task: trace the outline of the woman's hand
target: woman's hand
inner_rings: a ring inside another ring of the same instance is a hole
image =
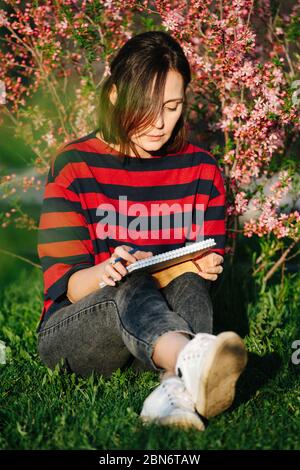
[[[213,253],[204,254],[202,257],[194,261],[200,269],[199,275],[204,279],[214,281],[218,279],[218,274],[222,273],[223,269],[221,265],[224,260],[222,256],[218,254],[213,252]]]
[[[121,280],[128,272],[125,267],[137,261],[143,259],[153,256],[153,253],[150,251],[146,251],[140,250],[136,251],[132,254],[129,253],[132,247],[125,245],[121,245],[116,247],[112,256],[108,259],[106,264],[102,275],[102,279],[106,284],[114,286],[116,283],[115,281]],[[126,262],[124,267],[123,261],[121,261],[111,264],[115,258],[119,258],[117,257],[122,257]]]
[[[115,282],[109,277],[111,276],[118,280],[120,280],[124,275],[128,273],[123,263],[124,259],[128,265],[140,259],[146,258],[153,255],[153,252],[137,251],[131,254],[129,252],[132,247],[125,245],[119,245],[115,250],[112,256],[104,261],[88,268],[84,268],[77,271],[70,276],[68,283],[67,296],[71,303],[74,303],[87,295],[99,289],[99,283],[103,280],[105,284],[111,285],[115,286]],[[123,260],[112,265],[110,261],[122,256]]]

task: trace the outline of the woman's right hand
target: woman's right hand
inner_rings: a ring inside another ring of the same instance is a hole
[[[139,260],[147,258],[153,256],[153,253],[150,251],[146,251],[140,250],[136,251],[132,254],[129,253],[132,247],[125,245],[120,245],[115,248],[114,252],[110,258],[105,261],[105,266],[101,281],[104,281],[106,284],[114,286],[116,283],[115,281],[121,280],[128,272],[125,266],[127,266]],[[111,265],[111,262],[118,257],[122,257],[122,261],[117,262]],[[127,261],[126,262],[124,267],[123,260]]]

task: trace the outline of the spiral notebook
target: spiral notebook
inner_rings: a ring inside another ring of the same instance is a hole
[[[156,255],[150,257],[142,260],[139,260],[131,264],[126,267],[129,274],[130,273],[136,271],[146,271],[152,273],[186,261],[195,259],[200,255],[207,251],[212,247],[216,245],[216,241],[212,238],[203,241],[195,242],[189,242],[189,244],[181,248],[170,250],[166,252]],[[108,284],[101,282],[99,287],[103,287]]]

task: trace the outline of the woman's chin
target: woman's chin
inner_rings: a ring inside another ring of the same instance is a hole
[[[138,145],[142,151],[147,152],[151,155],[154,152],[158,152],[160,148],[162,148],[166,142],[165,139],[159,139],[161,140],[154,141],[144,140],[139,143]]]
[[[160,148],[164,145],[164,141],[162,139],[158,141],[148,142],[144,144],[142,148],[146,151],[151,151],[156,150]]]

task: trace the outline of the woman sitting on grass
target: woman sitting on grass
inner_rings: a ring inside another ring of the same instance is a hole
[[[187,87],[191,79],[189,64],[179,43],[164,31],[151,31],[134,36],[119,50],[111,64],[111,73],[102,83],[99,99],[98,128],[91,133],[66,144],[60,149],[50,169],[46,185],[40,222],[38,250],[44,274],[44,306],[37,332],[40,358],[51,369],[62,359],[66,369],[85,377],[94,372],[109,377],[114,370],[129,366],[135,357],[148,369],[160,372],[160,385],[146,398],[140,415],[143,420],[204,430],[203,417],[212,417],[227,409],[234,399],[235,384],[247,361],[247,355],[242,339],[232,331],[213,336],[213,311],[209,290],[211,281],[215,281],[222,270],[225,240],[225,191],[222,176],[215,158],[208,152],[187,141],[184,114]],[[176,215],[192,215],[192,226],[196,225],[194,216],[199,204],[203,212],[202,238],[215,238],[216,247],[197,260],[200,273],[186,272],[178,276],[161,289],[149,272],[127,272],[126,266],[137,260],[185,246],[187,239],[186,217],[169,217],[174,203]],[[140,234],[133,216],[137,207],[139,212]],[[108,223],[100,219],[103,214],[108,214]],[[131,248],[138,250],[130,254]],[[159,229],[160,218],[163,228]]]

